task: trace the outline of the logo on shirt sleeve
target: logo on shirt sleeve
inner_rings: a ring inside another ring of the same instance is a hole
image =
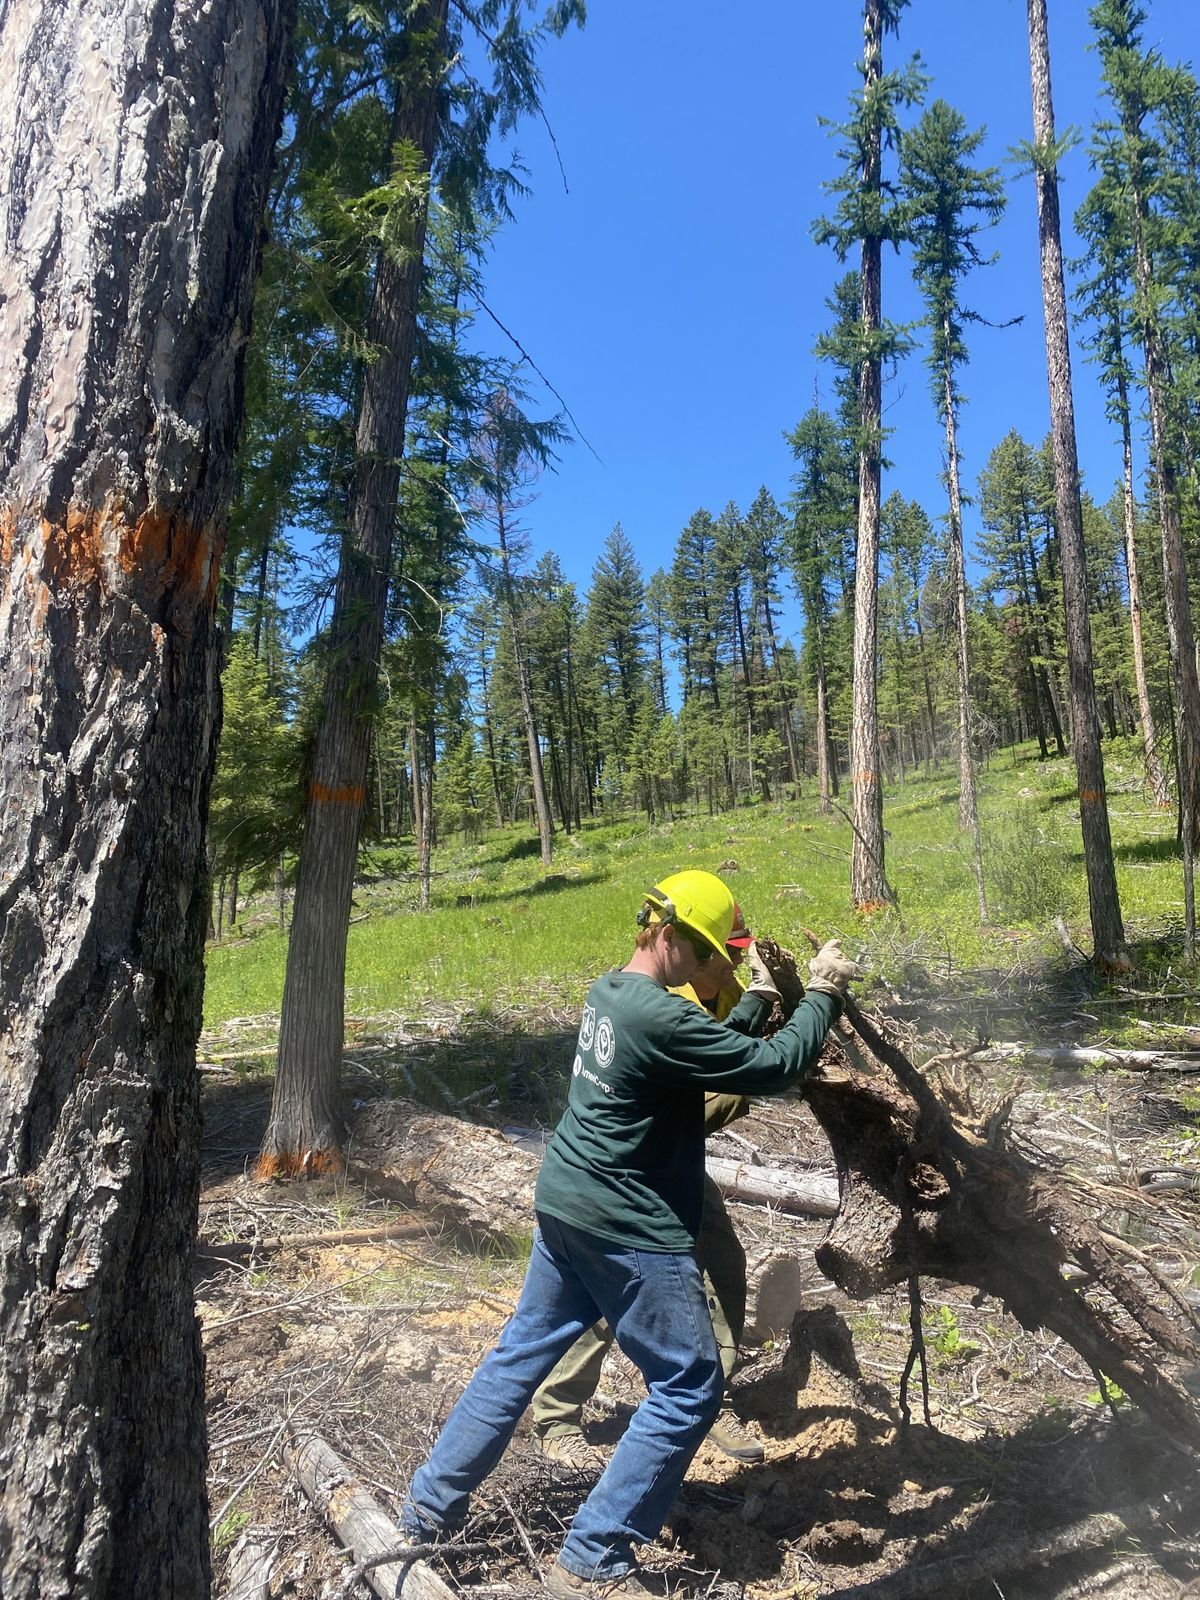
[[[599,1068],[604,1071],[611,1065],[615,1052],[615,1031],[611,1020],[607,1015],[599,1020],[595,1035],[595,1059]]]
[[[594,1007],[590,1005],[585,1005],[581,1023],[579,1041],[581,1049],[587,1050],[592,1047],[596,1023],[596,1015]]]

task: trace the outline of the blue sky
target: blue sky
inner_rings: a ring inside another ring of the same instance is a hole
[[[600,460],[580,441],[569,447],[523,516],[536,553],[553,548],[582,590],[612,524],[622,522],[647,572],[670,563],[677,534],[696,507],[719,511],[731,498],[745,509],[761,483],[785,496],[793,464],[782,435],[811,403],[818,372],[812,344],[829,320],[825,302],[839,269],[832,251],[811,242],[811,221],[830,206],[821,184],[837,170],[836,142],[818,118],[845,116],[861,40],[861,6],[854,0],[764,0],[737,8],[707,0],[591,0],[588,24],[544,52],[545,105],[571,188],[565,194],[546,132],[537,122],[521,128],[518,145],[535,188],[496,242],[487,275],[487,301],[559,390]],[[974,331],[961,442],[967,488],[1009,427],[1037,443],[1049,427],[1033,180],[1009,166],[1009,213],[990,236],[1001,259],[969,283],[975,308],[998,321],[1024,315],[1018,328]],[[1000,165],[1031,130],[1026,14],[1022,0],[911,0],[899,39],[886,43],[888,67],[918,51],[931,78],[929,97],[941,96],[988,132],[979,160]],[[1099,62],[1089,43],[1086,0],[1049,0],[1056,122],[1085,134],[1061,165],[1063,219],[1069,219],[1090,184],[1085,146],[1097,108]],[[884,482],[942,515],[941,437],[920,358],[914,355],[884,393],[893,465]],[[1120,472],[1119,444],[1105,419],[1096,373],[1075,342],[1072,350],[1081,465],[1092,493],[1106,499]],[[1195,0],[1149,0],[1146,38],[1172,60],[1191,59]],[[899,321],[920,315],[904,258],[888,255],[884,265],[884,314]]]

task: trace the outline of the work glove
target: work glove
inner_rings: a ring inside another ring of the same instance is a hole
[[[863,976],[862,968],[842,952],[839,940],[835,939],[826,942],[810,960],[808,988],[809,992],[823,992],[844,999],[850,982]]]
[[[747,949],[746,960],[751,979],[746,988],[746,993],[758,995],[770,1005],[781,1000],[780,992],[766,962],[758,950],[757,942],[751,942]]]

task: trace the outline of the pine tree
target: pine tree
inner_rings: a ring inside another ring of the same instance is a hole
[[[858,437],[859,472],[855,586],[854,687],[851,763],[854,838],[851,868],[852,903],[866,908],[895,898],[886,880],[876,689],[877,659],[877,603],[882,421],[882,362],[899,347],[894,330],[884,325],[881,311],[882,245],[903,237],[903,211],[888,199],[883,172],[884,147],[895,144],[899,110],[919,97],[925,81],[913,65],[900,74],[883,72],[884,32],[896,32],[907,0],[864,0],[863,88],[851,121],[843,129],[847,172],[827,187],[841,196],[835,217],[816,224],[817,240],[833,243],[841,260],[857,242],[860,248],[859,397]]]
[[[1147,777],[1155,805],[1169,805],[1169,788],[1159,753],[1157,731],[1146,675],[1141,578],[1136,547],[1136,519],[1130,390],[1136,379],[1126,352],[1130,314],[1127,291],[1134,275],[1129,231],[1117,175],[1105,170],[1102,152],[1098,157],[1102,175],[1076,213],[1076,229],[1089,245],[1086,261],[1093,274],[1076,292],[1084,313],[1091,321],[1094,329],[1090,342],[1092,357],[1100,367],[1105,388],[1107,414],[1120,430],[1122,445],[1122,525],[1135,682]]]
[[[1103,0],[1090,13],[1103,68],[1103,78],[1118,118],[1106,155],[1125,192],[1135,278],[1135,319],[1143,352],[1154,472],[1158,490],[1167,627],[1171,647],[1176,709],[1176,755],[1184,874],[1185,938],[1189,957],[1195,949],[1194,855],[1200,840],[1200,687],[1180,505],[1178,432],[1171,407],[1169,360],[1159,307],[1160,287],[1156,279],[1153,252],[1151,203],[1161,151],[1148,124],[1174,85],[1159,56],[1142,51],[1141,32],[1146,12],[1132,0]]]
[[[830,730],[828,639],[831,619],[829,588],[848,526],[854,525],[853,486],[843,437],[831,415],[814,405],[788,437],[797,464],[791,506],[793,519],[789,533],[789,557],[793,580],[805,615],[805,644],[813,665],[816,704],[815,731],[819,808],[825,814],[832,809],[831,798],[837,791],[837,775]]]
[[[780,569],[787,560],[787,519],[766,487],[761,486],[743,521],[744,551],[750,596],[749,617],[749,651],[751,660],[761,660],[764,676],[770,681],[762,687],[763,706],[774,710],[773,724],[782,734],[794,796],[799,794],[801,764],[793,720],[794,692],[784,673],[775,618],[780,602],[778,587]]]
[[[987,920],[973,748],[967,589],[963,535],[958,429],[962,400],[958,373],[968,358],[963,324],[967,316],[960,299],[962,279],[984,261],[976,241],[979,233],[999,220],[1005,206],[1002,177],[996,168],[977,168],[970,164],[984,137],[983,130],[970,133],[961,114],[938,99],[902,141],[901,176],[913,246],[914,276],[925,302],[930,341],[928,360],[934,402],[945,431],[950,575],[955,597],[959,718],[959,826],[972,834],[981,922]]]
[[[286,4],[50,6],[33,1],[0,10],[5,92],[0,107],[0,205],[6,218],[0,336],[6,370],[0,407],[0,783],[0,941],[5,1013],[0,1105],[5,1167],[0,1289],[3,1514],[0,1535],[0,1590],[10,1600],[58,1595],[205,1600],[210,1586],[203,1356],[193,1290],[201,1121],[195,1048],[201,1020],[206,920],[205,831],[218,707],[215,601],[242,409],[244,357],[272,149],[279,126],[294,17]]]

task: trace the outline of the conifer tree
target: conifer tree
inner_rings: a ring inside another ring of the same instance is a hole
[[[1158,738],[1146,671],[1141,577],[1136,546],[1136,518],[1130,390],[1136,380],[1126,351],[1131,310],[1128,291],[1134,277],[1126,209],[1121,196],[1118,175],[1104,169],[1103,155],[1098,156],[1102,174],[1075,215],[1076,229],[1088,244],[1086,263],[1093,275],[1076,292],[1084,314],[1094,325],[1089,348],[1102,373],[1108,417],[1119,427],[1122,446],[1122,526],[1135,683],[1147,778],[1155,805],[1169,805],[1169,789],[1158,747]]]
[[[820,811],[828,813],[837,790],[836,762],[832,757],[827,646],[831,618],[829,588],[836,552],[854,518],[853,489],[844,442],[831,415],[814,405],[788,437],[797,463],[791,507],[793,516],[789,537],[789,553],[793,580],[805,614],[805,646],[812,662],[815,686],[815,743]]]
[[[761,660],[763,673],[771,679],[772,688],[764,688],[764,699],[773,705],[787,756],[789,772],[794,794],[798,794],[802,768],[793,721],[793,690],[784,673],[775,618],[779,606],[778,575],[786,560],[787,519],[766,487],[761,486],[743,521],[744,550],[750,599],[750,660]]]
[[[1149,123],[1174,84],[1159,56],[1143,51],[1141,37],[1146,12],[1133,0],[1102,0],[1090,13],[1103,68],[1103,77],[1118,119],[1106,149],[1112,172],[1119,174],[1126,201],[1135,279],[1135,319],[1143,353],[1153,464],[1158,496],[1167,626],[1171,650],[1175,696],[1176,761],[1184,874],[1185,936],[1189,956],[1195,948],[1194,856],[1200,840],[1200,687],[1180,505],[1179,438],[1171,406],[1169,360],[1160,311],[1160,289],[1155,276],[1152,231],[1152,198],[1161,151]]]
[[[913,247],[914,275],[925,303],[930,346],[927,360],[934,402],[945,431],[950,577],[955,599],[959,717],[959,826],[971,833],[974,849],[980,919],[987,920],[973,748],[967,590],[963,533],[958,427],[962,401],[958,375],[968,356],[963,323],[970,314],[961,303],[961,283],[969,271],[985,262],[976,241],[979,233],[999,220],[1005,205],[1002,178],[997,168],[977,168],[971,163],[983,139],[983,130],[969,132],[963,116],[938,99],[904,138],[901,157],[901,177]]]
[[[0,1105],[4,1167],[0,1264],[0,1590],[8,1600],[66,1596],[206,1600],[210,1585],[203,1355],[193,1289],[201,1119],[195,1052],[202,1015],[206,821],[217,722],[215,598],[230,502],[260,230],[295,21],[288,4],[30,4],[0,7],[0,204],[4,235],[0,327],[0,940],[4,1011]]]
[[[848,170],[828,187],[841,197],[834,218],[820,220],[815,229],[818,240],[832,243],[842,261],[856,243],[860,248],[859,401],[857,444],[859,463],[858,508],[855,578],[854,705],[851,735],[851,770],[854,837],[851,866],[851,899],[856,906],[870,907],[895,898],[886,880],[876,689],[877,659],[877,603],[882,423],[882,362],[897,351],[896,331],[884,325],[881,308],[882,248],[884,242],[899,243],[904,226],[902,209],[889,200],[883,169],[884,151],[896,142],[899,110],[919,97],[925,81],[913,65],[901,73],[883,73],[883,42],[886,31],[896,32],[908,0],[865,0],[861,97],[856,98],[852,120],[842,128]]]
[[[1067,660],[1070,687],[1072,750],[1075,761],[1095,963],[1103,968],[1128,964],[1112,849],[1093,670],[1082,511],[1079,480],[1059,208],[1056,141],[1050,75],[1050,59],[1045,0],[1027,0],[1033,110],[1032,163],[1036,182],[1059,556],[1061,560]]]

